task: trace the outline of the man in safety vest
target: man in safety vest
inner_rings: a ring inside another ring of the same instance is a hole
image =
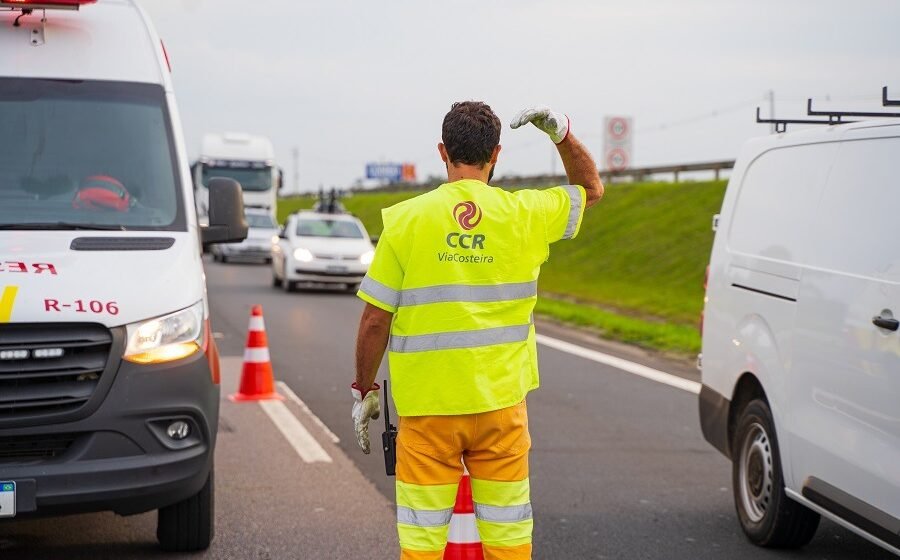
[[[548,259],[550,243],[577,236],[585,208],[599,201],[604,190],[590,152],[570,133],[568,117],[543,106],[524,110],[510,123],[513,129],[531,122],[555,142],[571,185],[539,190],[505,191],[488,185],[500,152],[500,121],[487,104],[472,101],[455,103],[444,119],[438,151],[447,168],[448,182],[431,191],[383,210],[384,229],[371,266],[357,295],[366,301],[357,341],[357,368],[352,415],[359,445],[366,454],[370,452],[368,422],[380,414],[376,375],[386,347],[399,424],[396,486],[401,560],[442,559],[463,463],[470,473],[477,524],[486,559],[530,559],[533,521],[529,495],[528,454],[530,447],[525,396],[539,385],[533,314],[540,266]]]

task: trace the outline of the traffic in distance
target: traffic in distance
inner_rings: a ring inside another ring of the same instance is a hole
[[[276,382],[270,366],[282,351],[299,372],[310,362],[325,369],[317,402],[330,403],[331,377],[352,378],[353,333],[340,322],[346,357],[311,357],[314,335],[299,328],[310,340],[268,342],[261,310],[253,309],[245,347],[213,322],[212,300],[223,318],[251,306],[228,302],[229,289],[327,322],[329,313],[358,322],[363,303],[391,313],[417,304],[413,317],[436,316],[449,301],[482,304],[469,318],[496,315],[500,305],[478,291],[502,292],[514,284],[467,285],[451,282],[393,288],[374,278],[393,246],[370,234],[363,220],[349,211],[335,191],[279,220],[278,195],[285,180],[269,138],[244,132],[205,133],[193,162],[188,156],[167,52],[147,14],[132,0],[0,0],[0,244],[0,546],[26,522],[47,528],[59,516],[105,512],[127,517],[153,513],[158,546],[167,553],[210,551],[211,557],[242,557],[215,549],[217,519],[227,519],[239,509],[230,483],[218,490],[235,510],[216,512],[217,480],[236,480],[234,458],[252,445],[252,430],[268,428],[287,450],[277,461],[340,464],[341,476],[366,480],[372,497],[399,505],[395,516],[373,507],[372,522],[398,523],[402,558],[495,558],[531,558],[531,504],[479,504],[484,482],[473,475],[476,502],[468,481],[445,492],[453,508],[437,507],[404,481],[383,489],[384,472],[355,447],[371,429],[378,450],[381,422],[360,427],[362,407],[373,422],[394,402],[377,389],[354,387],[353,427],[348,396],[334,422],[324,403],[310,409],[289,383]],[[900,102],[884,87],[880,112],[822,111],[822,119],[773,120],[777,133],[746,141],[735,162],[715,224],[706,277],[698,373],[681,371],[682,359],[580,341],[597,333],[553,324],[565,341],[542,335],[544,324],[532,316],[525,335],[587,367],[595,363],[691,393],[695,432],[728,461],[718,465],[729,480],[735,527],[746,538],[733,553],[756,558],[760,548],[799,549],[822,537],[855,540],[847,558],[900,556],[900,244],[893,242],[899,190]],[[478,266],[503,262],[481,220],[497,210],[463,199],[443,216],[455,229],[441,232],[431,274],[479,275]],[[575,182],[519,212],[546,212],[552,195],[562,197],[554,224],[543,218],[544,235],[558,225],[557,240],[576,236],[590,192]],[[488,344],[447,328],[434,333],[390,334],[384,343],[422,343],[426,353]],[[440,416],[414,414],[399,421],[401,438],[429,457],[450,452],[429,438],[447,428],[415,423]],[[534,124],[558,146],[569,138],[569,117],[541,108]],[[598,557],[593,535],[559,535],[546,539],[588,543],[573,557]],[[512,524],[529,523],[528,535],[498,548],[488,541],[498,532],[512,534]],[[349,493],[337,475],[318,474],[316,492]],[[235,426],[220,424],[220,408],[248,423],[240,438],[225,437]],[[527,420],[509,423],[513,413],[495,411],[499,430],[529,429]],[[415,290],[443,290],[433,301],[399,303]],[[349,517],[324,532],[340,536],[355,530]],[[382,440],[390,473],[391,428]],[[300,508],[309,495],[285,489]],[[370,551],[372,558],[395,557],[394,549]],[[407,550],[414,529],[428,535]],[[339,557],[329,544],[314,557]],[[560,146],[570,180],[575,168]],[[307,558],[296,550],[272,557]],[[659,544],[644,556],[663,558]],[[219,455],[230,457],[224,468],[215,468]],[[596,480],[578,480],[589,493]],[[391,254],[400,269],[409,262]],[[544,485],[551,468],[535,480]]]

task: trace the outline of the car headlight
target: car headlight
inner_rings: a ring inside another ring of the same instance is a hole
[[[273,245],[277,245],[279,243],[279,239],[280,239],[278,235],[273,235],[271,238],[271,242]]]
[[[127,344],[124,355],[124,359],[131,362],[142,364],[164,363],[188,357],[201,349],[203,343],[204,325],[204,304],[202,300],[190,307],[168,315],[127,325]]]
[[[294,258],[301,262],[311,262],[314,258],[312,253],[308,250],[304,248],[296,248],[293,253]]]
[[[371,264],[374,258],[375,252],[370,250],[362,254],[359,259],[362,265],[367,265]]]

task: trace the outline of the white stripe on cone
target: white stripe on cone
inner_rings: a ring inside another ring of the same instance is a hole
[[[451,519],[448,537],[448,543],[464,544],[465,543],[477,543],[481,542],[477,529],[476,522],[476,518],[474,513],[460,514],[454,513]]]
[[[249,347],[244,350],[244,355],[243,359],[245,363],[268,363],[270,360],[270,355],[267,347],[257,348],[249,348]]]
[[[251,316],[250,318],[248,330],[258,332],[265,331],[264,320],[262,316]]]

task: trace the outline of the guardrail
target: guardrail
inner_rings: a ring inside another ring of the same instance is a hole
[[[682,173],[709,171],[713,172],[715,180],[719,180],[723,170],[733,170],[735,160],[721,160],[719,161],[631,168],[619,171],[601,170],[600,175],[604,182],[613,182],[617,179],[628,178],[634,181],[641,181],[652,176],[672,173],[674,182],[678,182]],[[551,175],[516,176],[507,175],[491,180],[492,185],[504,187],[525,187],[555,185],[564,184],[567,180],[565,175]],[[441,183],[427,181],[419,183],[401,183],[388,185],[371,189],[350,189],[356,192],[391,192],[428,189],[437,186]]]

